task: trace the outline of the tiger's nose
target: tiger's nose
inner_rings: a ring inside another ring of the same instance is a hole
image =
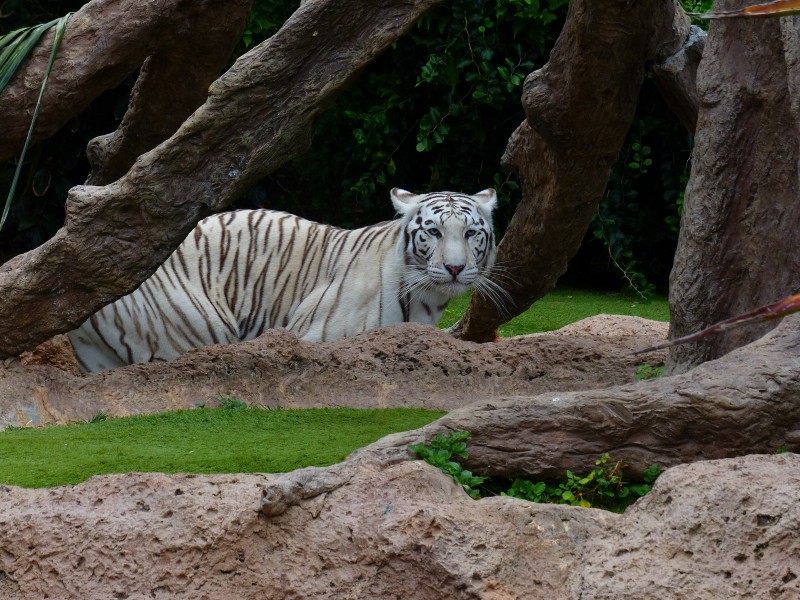
[[[453,280],[456,280],[457,276],[465,269],[465,265],[451,265],[444,263],[444,267],[452,276]]]

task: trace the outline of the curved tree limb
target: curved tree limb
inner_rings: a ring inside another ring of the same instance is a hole
[[[692,24],[689,37],[684,44],[678,51],[662,60],[649,66],[649,72],[651,79],[658,88],[667,104],[688,131],[694,135],[696,129],[699,107],[699,99],[696,84],[697,71],[703,52],[707,35],[705,31]]]
[[[169,93],[146,93],[147,113],[138,119],[136,109],[127,117],[123,127],[134,117],[137,134],[121,165],[115,168],[118,177],[128,169],[138,155],[166,139],[205,99],[208,86],[220,73],[230,58],[230,53],[244,28],[252,0],[239,0],[223,3],[210,3],[197,0],[161,0],[145,3],[128,0],[103,0],[87,3],[70,18],[43,100],[33,139],[38,140],[52,135],[104,91],[115,87],[147,61],[147,65],[137,85],[137,91],[140,95],[157,72],[159,78],[169,83]],[[0,139],[0,161],[6,160],[19,151],[26,134],[48,56],[53,33],[47,33],[0,96],[0,120],[3,124],[3,135]],[[97,169],[102,154],[95,151],[93,164]],[[93,182],[100,183],[117,177],[107,175]]]
[[[476,294],[460,326],[462,338],[480,342],[495,339],[497,326],[523,311],[552,288],[579,247],[587,229],[595,215],[612,167],[631,122],[648,62],[671,55],[682,47],[689,34],[689,20],[676,2],[660,0],[595,2],[591,0],[574,0],[570,3],[566,24],[550,56],[549,63],[526,78],[522,100],[527,119],[512,135],[503,158],[504,164],[518,172],[522,183],[522,200],[499,247],[497,263],[509,270],[499,281],[511,296],[507,315],[482,296]]]
[[[311,141],[313,121],[357,73],[413,25],[423,12],[441,0],[396,0],[371,4],[356,0],[317,0],[304,3],[277,34],[242,57],[211,86],[207,101],[166,142],[139,158],[125,176],[104,187],[78,186],[69,193],[66,225],[39,249],[17,257],[0,268],[0,356],[12,356],[56,334],[71,330],[100,307],[134,289],[162,263],[205,213],[227,206],[259,178],[304,151]]]
[[[468,430],[472,435],[467,466],[483,474],[511,477],[520,475],[563,476],[564,470],[587,471],[604,451],[631,464],[631,475],[640,475],[653,463],[666,467],[684,463],[758,453],[773,453],[782,447],[791,452],[800,451],[800,352],[800,317],[790,316],[771,334],[715,361],[705,363],[686,373],[602,390],[541,395],[531,398],[514,398],[477,405],[449,413],[438,422],[439,429]]]

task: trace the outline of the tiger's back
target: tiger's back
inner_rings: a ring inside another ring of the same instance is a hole
[[[191,349],[210,344],[233,343],[254,338],[270,328],[283,327],[310,341],[329,341],[405,320],[436,324],[450,297],[468,288],[458,282],[471,259],[461,256],[455,261],[464,263],[456,276],[446,271],[442,285],[418,281],[425,255],[434,237],[426,235],[421,212],[412,210],[416,205],[408,198],[409,207],[403,218],[354,230],[346,230],[305,220],[287,213],[268,210],[246,210],[219,214],[204,219],[158,270],[135,291],[98,311],[69,336],[82,370],[95,371],[141,362],[170,360]],[[484,241],[483,254],[494,249],[493,237]],[[434,202],[431,217],[443,228]],[[457,226],[464,230],[467,221],[459,217]],[[482,256],[485,264],[490,266],[494,256]],[[450,255],[468,252],[451,248]],[[406,210],[406,205],[395,202],[399,210]]]

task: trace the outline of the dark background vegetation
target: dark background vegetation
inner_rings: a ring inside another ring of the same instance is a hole
[[[393,217],[387,190],[396,186],[419,192],[446,189],[471,192],[495,186],[502,201],[496,218],[498,233],[503,232],[520,197],[516,177],[500,168],[500,158],[510,135],[524,118],[519,99],[525,75],[544,64],[564,21],[569,0],[453,0],[434,9],[365,72],[319,120],[311,151],[262,180],[241,200],[239,207],[265,207],[286,210],[316,220],[351,228]],[[688,172],[692,140],[667,108],[652,84],[646,82],[632,127],[609,182],[599,213],[562,282],[584,287],[634,290],[646,294],[665,291],[674,252],[683,194]],[[90,168],[84,154],[87,142],[94,137],[115,130],[126,109],[135,73],[122,86],[103,95],[57,134],[29,149],[9,221],[0,235],[0,262],[40,245],[63,223],[66,191],[84,182]],[[6,0],[0,3],[0,35],[24,25],[44,22],[80,8],[85,2],[76,0]],[[273,34],[299,4],[299,0],[255,0],[248,29],[237,49],[238,55]],[[0,166],[0,200],[5,201],[16,160]],[[686,0],[689,9],[711,3]]]

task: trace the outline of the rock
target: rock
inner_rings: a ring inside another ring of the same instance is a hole
[[[574,597],[615,600],[630,598],[728,598],[800,598],[800,483],[800,456],[793,454],[779,455],[754,455],[738,459],[702,462],[670,469],[660,477],[654,490],[642,499],[619,520],[610,522],[608,530],[587,542],[582,557],[583,565],[569,583]]]
[[[626,378],[632,377],[633,361],[618,348],[644,346],[637,334],[596,356],[585,351],[593,334],[601,344],[604,335],[585,323],[568,330],[509,343],[475,346],[418,326],[375,331],[340,346],[305,344],[281,331],[249,344],[199,350],[170,365],[141,365],[80,379],[48,367],[11,364],[4,370],[3,386],[17,374],[45,373],[54,380],[78,382],[60,405],[52,402],[53,385],[39,392],[42,407],[73,407],[82,383],[91,395],[99,384],[156,381],[156,392],[169,384],[195,389],[203,377],[234,383],[239,376],[270,385],[278,381],[268,362],[271,357],[303,387],[301,374],[334,387],[336,368],[359,374],[348,383],[366,398],[360,386],[394,378],[411,391],[416,377],[429,395],[483,398],[420,430],[394,434],[354,453],[344,462],[325,468],[308,468],[284,474],[211,476],[136,474],[95,477],[80,485],[46,489],[0,488],[0,593],[13,600],[48,598],[288,598],[619,599],[770,598],[799,596],[800,455],[755,455],[708,461],[702,459],[785,445],[790,451],[800,447],[800,364],[796,350],[800,317],[789,317],[764,338],[682,375],[589,391],[490,398],[504,389],[533,389],[546,375],[528,381],[526,373],[546,363],[545,374],[558,373],[542,389],[565,382],[568,367],[575,381],[602,383],[627,364]],[[464,425],[473,432],[468,465],[488,473],[551,472],[594,459],[602,448],[640,468],[655,456],[665,462],[700,461],[666,470],[652,492],[622,515],[568,506],[535,505],[506,496],[473,501],[448,477],[425,463],[409,460],[406,445]],[[583,375],[581,365],[613,364],[607,375]],[[496,382],[484,375],[511,366]],[[454,373],[441,384],[443,363]],[[559,372],[558,360],[570,365]],[[545,362],[551,351],[559,359]],[[193,371],[193,363],[210,371]]]
[[[80,371],[72,347],[70,340],[66,334],[61,334],[54,337],[44,342],[31,351],[22,353],[19,358],[20,364],[24,366],[43,365],[54,367],[76,376],[80,376]]]
[[[192,351],[172,362],[141,364],[82,377],[25,359],[0,367],[0,425],[38,425],[89,419],[100,411],[114,417],[194,407],[222,395],[235,396],[251,405],[296,408],[336,406],[363,407],[424,407],[448,410],[466,405],[477,399],[536,394],[549,390],[575,390],[601,388],[633,381],[639,363],[664,364],[665,350],[638,357],[629,352],[664,340],[668,325],[635,317],[600,315],[572,325],[558,332],[517,337],[482,345],[458,340],[437,329],[416,324],[405,324],[367,332],[359,336],[328,344],[304,342],[285,330],[273,330],[253,341],[227,346],[211,346]]]
[[[796,534],[800,521],[800,455],[751,456],[675,467],[661,476],[652,492],[622,515],[568,506],[538,505],[503,496],[474,501],[441,472],[419,461],[370,462],[363,453],[348,460],[348,475],[340,483],[269,518],[258,509],[262,485],[272,486],[280,477],[265,475],[227,475],[207,476],[136,474],[95,477],[80,485],[49,489],[0,488],[0,590],[11,600],[50,598],[200,598],[204,599],[309,598],[495,599],[640,598],[678,599],[795,597],[800,591],[800,540]]]
[[[485,475],[505,477],[560,477],[566,469],[581,473],[593,469],[595,460],[606,452],[629,463],[629,472],[639,476],[654,462],[662,467],[703,460],[773,452],[782,447],[792,452],[800,452],[800,354],[796,349],[800,333],[800,315],[788,317],[764,338],[683,374],[600,389],[487,398],[453,410],[440,419],[415,432],[387,437],[369,448],[373,454],[379,450],[385,458],[402,456],[406,445],[431,439],[438,432],[467,430],[471,435],[469,459],[465,463],[467,468]]]

